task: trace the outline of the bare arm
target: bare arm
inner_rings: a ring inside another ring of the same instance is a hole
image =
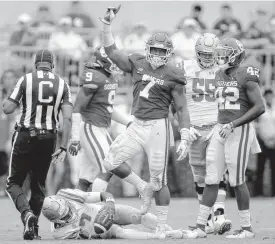
[[[79,141],[80,133],[81,112],[86,106],[92,97],[93,95],[93,90],[88,88],[83,87],[86,85],[82,85],[84,86],[80,88],[75,101],[73,110],[72,119],[72,141]],[[92,86],[90,85],[96,86],[95,84],[86,84]]]
[[[18,104],[8,99],[5,99],[3,103],[3,110],[5,114],[9,114],[13,113],[18,106]]]
[[[185,128],[189,129],[190,127],[190,119],[189,112],[187,106],[186,96],[185,89],[183,85],[177,84],[174,88],[172,92],[172,95],[174,100],[174,104],[177,115],[178,120],[180,129]]]
[[[73,110],[71,105],[66,103],[61,106],[63,121],[61,145],[62,146],[60,147],[67,148],[69,137],[72,125],[72,110]]]
[[[251,109],[244,114],[244,115],[237,119],[233,121],[234,128],[250,122],[254,120],[259,117],[259,116],[265,112],[265,105],[258,83],[257,83],[253,81],[248,81],[246,84],[246,93],[251,104],[253,105]]]

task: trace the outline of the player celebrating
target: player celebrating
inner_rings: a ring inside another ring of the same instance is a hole
[[[223,66],[216,74],[216,88],[215,95],[218,101],[218,123],[214,128],[213,134],[208,149],[206,162],[208,167],[205,180],[206,186],[204,190],[197,222],[197,229],[187,233],[188,238],[199,238],[206,237],[205,228],[209,214],[217,196],[219,181],[227,168],[229,175],[229,183],[234,188],[236,195],[239,212],[241,230],[237,231],[232,235],[228,235],[227,238],[249,238],[254,237],[251,225],[251,221],[249,207],[250,198],[248,189],[245,180],[245,173],[247,166],[250,149],[253,154],[260,151],[256,148],[257,142],[255,132],[251,122],[262,114],[265,110],[264,102],[261,93],[259,85],[259,70],[253,67],[243,66],[241,64],[245,56],[245,50],[241,42],[233,38],[222,40],[215,50],[215,56],[218,64]]]
[[[115,202],[111,194],[106,192],[86,192],[76,189],[63,189],[53,196],[46,197],[43,205],[42,212],[47,219],[51,222],[51,230],[52,234],[55,239],[92,239],[97,238],[108,239],[112,238],[131,239],[158,239],[162,237],[149,232],[140,231],[132,229],[125,229],[119,226],[132,224],[136,225],[141,224],[150,230],[156,229],[157,219],[153,214],[148,213],[144,215],[140,215],[139,210],[126,205],[115,204]],[[105,201],[104,205],[95,204],[103,201]],[[171,230],[171,228],[166,224],[166,230]]]
[[[94,61],[86,64],[84,70],[83,74],[80,78],[80,88],[74,106],[73,112],[72,137],[69,151],[73,156],[78,154],[81,146],[84,150],[80,154],[80,165],[79,180],[77,188],[86,192],[93,182],[93,191],[105,191],[109,180],[112,174],[107,173],[103,165],[103,160],[110,147],[112,140],[107,130],[111,122],[111,118],[117,122],[127,126],[130,120],[127,115],[122,114],[119,110],[113,107],[116,91],[118,85],[112,73],[118,71],[116,66],[108,57],[105,52],[104,47],[97,47],[94,53]],[[98,178],[95,181],[95,177],[99,174]]]
[[[192,143],[189,150],[189,160],[194,178],[195,186],[198,196],[199,202],[201,201],[203,192],[205,186],[206,164],[206,151],[211,136],[211,132],[214,126],[217,122],[217,115],[218,111],[215,96],[214,98],[215,86],[215,73],[219,68],[214,65],[214,51],[219,42],[217,36],[211,33],[205,33],[199,37],[196,43],[195,48],[197,59],[184,61],[184,67],[187,79],[186,92],[187,104],[190,115],[190,121],[191,125],[190,130],[190,138]],[[226,183],[222,180],[219,185],[219,189],[218,196],[213,208],[214,214],[214,218],[211,218],[211,213],[206,228],[206,233],[217,233],[222,234],[231,229],[231,221],[224,218],[224,203],[226,195]]]
[[[167,184],[167,170],[168,150],[173,138],[170,124],[168,120],[169,106],[174,99],[179,121],[181,137],[181,142],[177,150],[180,160],[186,157],[188,150],[190,121],[183,86],[186,82],[184,72],[180,69],[168,63],[173,53],[173,45],[171,39],[164,33],[157,33],[152,35],[146,43],[146,56],[139,54],[133,54],[128,56],[115,49],[115,43],[111,31],[111,23],[120,8],[108,8],[107,12],[104,18],[103,40],[106,52],[112,61],[123,71],[131,74],[133,82],[133,103],[132,112],[134,116],[133,123],[129,126],[125,132],[118,136],[112,145],[109,152],[104,161],[107,169],[116,175],[137,187],[143,202],[141,209],[142,214],[146,213],[149,209],[154,190],[155,195],[158,224],[156,231],[165,234],[164,229],[167,219],[170,194]],[[137,176],[125,162],[125,161],[144,149],[148,157],[151,180],[148,186],[141,178]]]

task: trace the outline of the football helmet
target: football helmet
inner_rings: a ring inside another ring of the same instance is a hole
[[[155,33],[147,40],[146,45],[146,50],[145,48],[146,54],[146,59],[151,65],[153,69],[155,69],[163,65],[167,64],[167,63],[173,54],[174,50],[174,47],[172,41],[169,36],[165,33]]]
[[[238,40],[234,38],[229,38],[222,40],[216,48],[215,51],[215,59],[217,64],[226,68],[239,66],[243,61],[245,57],[245,49],[242,43]]]
[[[215,63],[214,54],[215,49],[219,43],[219,41],[218,37],[214,34],[210,33],[205,33],[199,37],[196,43],[195,48],[195,49],[197,60],[198,63],[201,68],[204,69],[212,67]]]
[[[104,70],[108,72],[109,73],[115,72],[118,73],[122,73],[122,71],[118,68],[116,64],[112,62],[112,61],[107,55],[104,47],[99,46],[99,47],[96,48],[94,52],[94,59],[93,61],[96,67],[97,66],[104,68]]]
[[[73,205],[63,198],[56,196],[49,196],[44,199],[44,202],[42,208],[42,212],[45,217],[50,221],[55,223],[62,224],[68,223],[74,220],[77,216],[76,211],[74,211],[74,209]]]

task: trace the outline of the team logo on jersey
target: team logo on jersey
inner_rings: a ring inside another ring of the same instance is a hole
[[[105,84],[104,86],[104,90],[116,90],[118,86],[118,84]]]
[[[140,72],[144,71],[143,70],[143,68],[138,68],[137,70]]]

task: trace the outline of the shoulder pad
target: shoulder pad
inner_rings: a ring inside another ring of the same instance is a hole
[[[60,189],[56,195],[57,196],[62,197],[68,200],[72,200],[80,203],[84,203],[85,201],[85,200],[81,195],[79,192],[79,190],[69,189],[61,189],[61,191]]]
[[[244,69],[241,71],[245,73],[245,82],[252,81],[257,82],[255,83],[259,83],[260,70],[258,68],[250,66],[243,66],[242,68]]]
[[[85,66],[84,70],[80,77],[80,85],[84,87],[92,89],[96,89],[98,88],[100,84],[102,84],[106,77],[106,76],[97,69],[93,67],[89,67]]]
[[[187,81],[186,80],[186,75],[185,70],[169,64],[170,65],[166,68],[171,71],[169,72],[172,79],[174,81],[177,83],[184,85],[186,85]]]
[[[130,61],[134,63],[134,62],[145,58],[145,56],[139,53],[131,53],[133,54],[129,54],[128,57]]]
[[[184,63],[184,70],[186,74],[186,76],[190,76],[195,75],[193,74],[197,71],[200,71],[201,70],[196,60],[185,60]]]

